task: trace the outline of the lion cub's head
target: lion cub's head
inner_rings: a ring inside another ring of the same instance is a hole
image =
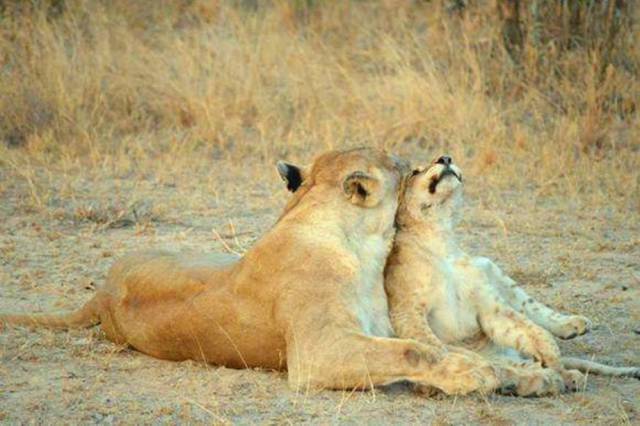
[[[406,177],[405,189],[398,214],[398,222],[423,221],[427,219],[452,219],[456,217],[462,200],[462,173],[449,156],[442,156],[426,167],[416,169]]]

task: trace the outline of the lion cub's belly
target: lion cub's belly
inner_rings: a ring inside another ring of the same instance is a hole
[[[460,267],[455,259],[447,259],[437,263],[439,264],[432,280],[432,287],[428,293],[430,311],[427,319],[435,334],[443,341],[447,343],[458,343],[462,341],[478,338],[482,331],[477,320],[477,313],[473,303],[469,300],[470,296],[469,288],[477,281],[477,277],[465,269]]]

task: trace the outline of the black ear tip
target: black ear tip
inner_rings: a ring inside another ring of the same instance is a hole
[[[299,188],[302,183],[302,177],[300,169],[296,166],[287,163],[282,161],[278,161],[276,165],[278,172],[283,180],[287,183],[287,189],[292,192],[295,192]]]

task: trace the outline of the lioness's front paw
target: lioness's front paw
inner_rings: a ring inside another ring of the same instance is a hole
[[[474,392],[478,392],[482,394],[488,394],[495,390],[498,386],[498,382],[494,375],[484,373],[484,372],[473,371],[471,372],[462,373],[445,381],[439,381],[435,386],[446,394],[449,395],[466,395]]]
[[[496,389],[499,385],[499,381],[495,370],[493,366],[481,357],[477,356],[470,357],[462,354],[449,352],[442,362],[436,364],[431,367],[429,372],[430,380],[430,384],[438,388],[448,395],[464,395],[474,392],[488,393]]]
[[[586,333],[590,330],[591,326],[590,320],[583,316],[577,315],[567,316],[562,322],[561,320],[559,326],[552,332],[559,338],[567,340]]]

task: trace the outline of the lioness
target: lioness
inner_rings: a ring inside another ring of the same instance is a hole
[[[391,322],[399,337],[415,339],[430,346],[447,350],[447,345],[453,345],[477,351],[498,364],[517,366],[534,370],[534,376],[550,369],[562,374],[565,385],[574,388],[583,381],[582,374],[572,368],[607,375],[640,377],[640,368],[616,368],[584,360],[562,357],[552,334],[566,340],[589,331],[590,323],[584,316],[560,314],[529,297],[514,281],[507,276],[489,259],[469,256],[457,246],[454,231],[454,225],[459,214],[462,197],[462,177],[460,169],[453,164],[450,157],[443,156],[426,168],[415,170],[407,179],[405,192],[397,212],[397,232],[393,249],[386,268],[385,287],[389,298]],[[536,373],[534,364],[526,361],[522,355],[532,358],[545,367]]]
[[[62,327],[87,327],[99,324],[108,338],[155,357],[172,360],[192,359],[236,368],[257,367],[288,370],[288,380],[292,387],[363,388],[406,380],[425,385],[435,386],[451,394],[493,390],[501,384],[496,370],[487,363],[470,363],[465,356],[454,355],[437,360],[430,347],[413,340],[389,338],[392,334],[383,282],[383,269],[394,237],[394,220],[403,173],[409,169],[404,163],[380,151],[369,149],[330,152],[319,156],[307,170],[281,163],[278,170],[297,188],[275,226],[241,258],[229,255],[218,255],[196,259],[165,252],[131,254],[114,264],[103,287],[77,312],[57,315],[0,315],[0,323]]]

